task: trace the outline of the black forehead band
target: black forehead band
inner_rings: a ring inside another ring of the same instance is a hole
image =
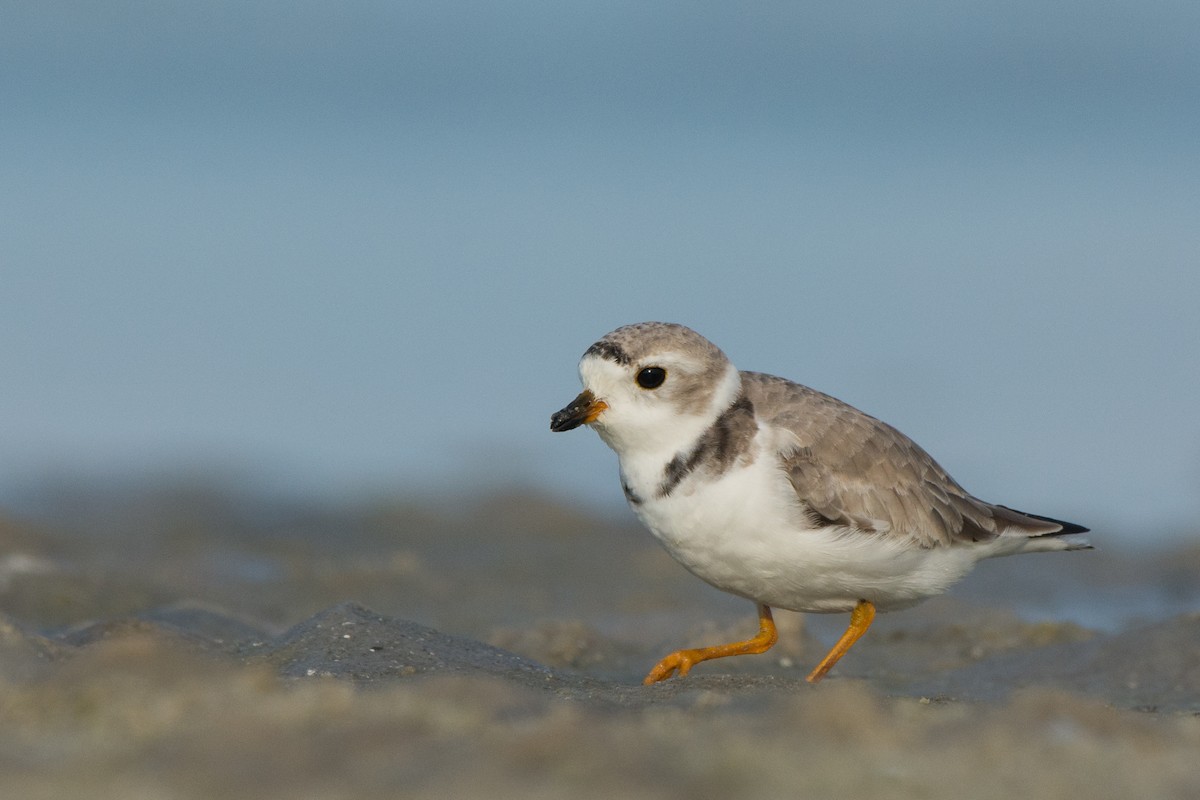
[[[584,356],[592,355],[611,360],[622,366],[628,366],[632,364],[632,360],[627,353],[620,345],[608,340],[600,340],[589,347]]]

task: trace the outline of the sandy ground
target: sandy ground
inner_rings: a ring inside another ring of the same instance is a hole
[[[844,627],[845,618],[780,614],[781,643],[768,654],[703,663],[686,679],[642,688],[644,671],[671,649],[743,638],[756,630],[751,604],[713,591],[675,565],[629,519],[604,520],[515,493],[441,508],[403,501],[334,509],[262,502],[193,489],[112,498],[79,496],[38,521],[0,521],[0,797],[181,798],[568,797],[779,797],[1198,797],[1200,789],[1200,547],[1133,557],[1099,534],[1096,552],[1026,556],[987,563],[950,595],[880,619],[824,683],[810,687],[802,678]]]

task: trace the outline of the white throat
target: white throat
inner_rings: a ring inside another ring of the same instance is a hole
[[[666,465],[678,455],[693,452],[702,436],[736,399],[741,391],[741,373],[730,363],[706,404],[693,413],[683,413],[673,403],[628,403],[622,408],[615,403],[593,424],[598,434],[618,455],[622,477],[628,487],[641,497],[652,496],[662,481]],[[586,385],[596,390],[591,378],[602,384],[605,376],[593,375],[581,365]]]

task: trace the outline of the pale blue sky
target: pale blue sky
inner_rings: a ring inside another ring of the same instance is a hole
[[[880,3],[470,3],[7,3],[0,17],[0,497],[14,501],[48,476],[225,466],[267,485],[335,497],[346,492],[519,484],[604,507],[621,504],[614,458],[590,432],[551,436],[547,417],[577,392],[576,360],[586,346],[614,326],[647,318],[684,322],[712,338],[743,368],[777,372],[837,395],[907,431],[970,489],[994,501],[1092,524],[1114,537],[1186,531],[1200,510],[1200,46],[1200,6],[1192,2]]]

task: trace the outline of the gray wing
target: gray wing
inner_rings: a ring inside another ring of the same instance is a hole
[[[780,453],[781,464],[806,511],[816,524],[842,526],[865,533],[902,537],[924,547],[983,541],[1008,533],[1035,536],[1064,531],[1059,521],[1033,517],[974,498],[953,480],[930,455],[898,430],[832,397],[784,379],[759,373],[743,373],[744,387],[760,419],[793,432],[796,444]]]

